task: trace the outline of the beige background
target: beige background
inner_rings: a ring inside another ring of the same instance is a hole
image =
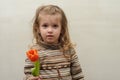
[[[45,4],[55,4],[61,7],[65,12],[68,18],[69,22],[70,30],[70,34],[72,39],[77,45],[77,51],[82,68],[85,76],[85,80],[120,80],[120,27],[120,0],[0,0],[0,80],[22,80],[23,78],[23,69],[24,65],[25,53],[28,48],[28,44],[30,44],[32,39],[31,22],[35,12],[35,9],[39,6]]]

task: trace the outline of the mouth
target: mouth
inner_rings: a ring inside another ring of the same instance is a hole
[[[52,35],[47,35],[48,39],[49,38],[55,37]]]

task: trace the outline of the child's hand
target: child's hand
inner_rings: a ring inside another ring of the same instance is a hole
[[[31,80],[41,80],[40,76],[38,76],[36,77],[32,76],[28,79]]]

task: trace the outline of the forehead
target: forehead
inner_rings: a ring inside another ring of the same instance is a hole
[[[62,18],[60,14],[39,14],[39,21],[44,20],[54,20],[58,21],[59,20],[60,22]]]

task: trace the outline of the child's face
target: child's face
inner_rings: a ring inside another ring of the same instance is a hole
[[[54,14],[56,15],[40,15],[40,26],[39,27],[40,33],[44,42],[52,44],[53,43],[58,43],[58,41],[61,31],[61,16],[58,14]]]

